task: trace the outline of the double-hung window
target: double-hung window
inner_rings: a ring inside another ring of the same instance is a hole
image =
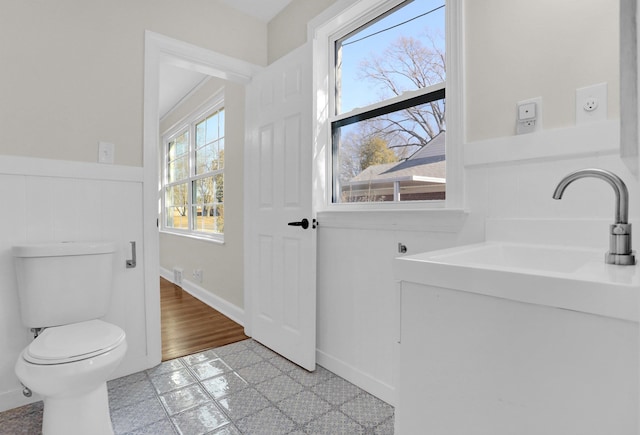
[[[222,100],[218,100],[216,104],[190,118],[179,127],[169,132],[164,138],[164,158],[162,184],[162,229],[167,232],[222,241],[224,233],[224,165],[225,133],[225,113]]]
[[[378,7],[373,15],[354,20],[331,37],[329,87],[329,117],[331,149],[331,203],[338,204],[444,200],[446,195],[446,111],[445,88],[446,79],[445,46],[445,0],[410,0],[390,2],[391,7]]]

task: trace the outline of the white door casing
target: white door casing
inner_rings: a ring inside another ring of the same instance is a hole
[[[311,44],[305,44],[256,74],[247,88],[246,99],[245,194],[245,294],[246,331],[248,335],[308,370],[315,370],[316,316],[316,233],[312,202],[312,139]],[[287,224],[308,219],[308,229]]]
[[[157,222],[158,214],[158,175],[160,166],[159,147],[159,106],[160,62],[189,70],[197,71],[212,76],[237,83],[245,84],[250,82],[252,75],[260,69],[256,65],[150,31],[145,31],[144,107],[143,156],[144,173],[143,204],[143,228],[144,242],[142,250],[144,269],[145,292],[146,346],[149,356],[149,367],[159,364],[161,359],[160,305],[159,276],[159,242]]]

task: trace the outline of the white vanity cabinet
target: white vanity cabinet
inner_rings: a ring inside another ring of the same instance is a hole
[[[539,279],[522,271],[463,265],[417,255],[395,260],[396,277],[401,283],[401,334],[396,434],[549,435],[567,435],[638,434],[638,324],[632,311],[624,313],[616,308],[607,314],[578,311],[562,305],[567,296],[560,287],[564,280],[557,274],[550,280]],[[622,302],[637,302],[637,276],[631,282],[616,289],[603,286],[604,291],[618,292]],[[515,294],[531,292],[558,292],[558,304],[544,298],[535,304],[529,298],[509,297],[509,290]],[[584,282],[585,298],[596,298],[598,289]],[[504,287],[490,292],[491,285]],[[565,287],[572,291],[572,283]]]

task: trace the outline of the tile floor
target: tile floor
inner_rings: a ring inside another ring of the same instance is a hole
[[[225,346],[165,362],[155,368],[110,381],[108,385],[111,414],[115,433],[119,435],[210,434],[224,435],[241,434],[393,434],[394,408],[320,366],[314,373],[307,372],[253,340],[249,339]],[[0,435],[39,434],[42,418],[42,402],[0,413]]]

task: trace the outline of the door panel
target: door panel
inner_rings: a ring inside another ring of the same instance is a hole
[[[311,47],[307,44],[274,63],[255,76],[247,90],[247,145],[245,149],[246,167],[246,255],[245,276],[248,324],[247,334],[309,371],[315,369],[315,286],[316,236],[314,227],[289,226],[288,223],[313,218],[311,189],[312,169],[311,110]]]

